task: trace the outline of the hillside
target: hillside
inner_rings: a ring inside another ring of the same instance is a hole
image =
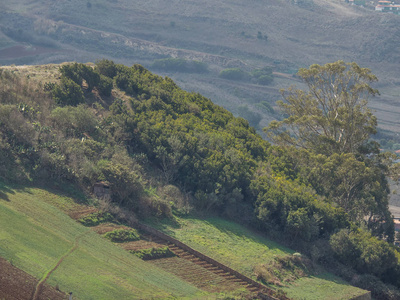
[[[60,291],[58,299],[65,299],[65,293],[72,291],[75,299],[91,299],[95,298],[110,299],[141,299],[177,297],[179,298],[200,296],[202,292],[171,274],[150,265],[109,242],[96,233],[76,222],[57,207],[61,207],[67,211],[79,210],[80,206],[72,199],[41,188],[18,187],[1,184],[0,213],[0,238],[2,242],[0,249],[0,256],[34,277],[42,281],[46,278],[46,282]],[[19,299],[29,299],[35,289],[31,289],[26,298]],[[20,277],[16,277],[11,280],[17,283]],[[3,287],[0,287],[0,296],[4,292]],[[5,294],[6,299],[14,294]],[[25,282],[19,282],[25,289]],[[45,277],[49,273],[49,278]]]
[[[66,292],[73,291],[74,299],[110,298],[131,299],[177,298],[182,299],[222,299],[230,295],[238,298],[250,296],[241,286],[228,285],[211,272],[204,277],[205,270],[200,266],[194,269],[195,264],[185,263],[181,257],[165,258],[143,261],[119,247],[117,243],[112,244],[96,233],[107,232],[110,223],[105,223],[95,227],[84,227],[68,216],[84,215],[94,208],[77,203],[77,199],[66,196],[62,187],[57,190],[40,187],[25,187],[1,184],[0,217],[0,238],[7,247],[0,249],[0,264],[6,271],[0,278],[1,283],[0,296],[6,299],[30,299],[38,287],[38,279],[45,280],[46,284],[38,293],[40,299],[46,299],[46,295],[52,299],[66,299]],[[193,223],[204,227],[199,230],[215,231],[210,237],[217,237],[215,230],[231,231],[229,239],[245,239],[240,242],[242,257],[238,256],[234,261],[240,263],[232,266],[248,275],[253,277],[253,265],[246,263],[247,258],[253,263],[266,262],[262,259],[268,257],[271,261],[275,256],[288,257],[292,255],[291,251],[272,242],[257,236],[235,224],[215,218],[202,221],[193,219],[187,224],[181,227],[179,231],[193,237]],[[290,285],[284,285],[292,299],[318,299],[323,296],[332,299],[349,299],[366,293],[366,291],[351,286],[321,269],[317,272],[308,270],[296,280],[290,279]],[[144,240],[124,244],[119,243],[123,248],[146,247]],[[214,249],[195,245],[196,248],[213,257],[220,259]],[[254,261],[256,252],[262,249],[263,256]],[[303,290],[307,287],[312,289],[318,287],[319,292]],[[230,256],[235,254],[221,248],[224,254]],[[182,276],[186,268],[191,276]],[[187,238],[179,235],[179,239],[186,242]],[[233,241],[225,241],[227,246]],[[300,284],[301,280],[305,280],[306,284]],[[85,285],[80,285],[84,279]],[[188,283],[196,285],[198,289]]]
[[[293,259],[297,254],[290,249],[272,241],[257,233],[236,223],[215,217],[197,218],[189,216],[179,219],[180,226],[174,226],[174,224],[160,223],[154,225],[177,239],[231,267],[255,279],[263,277],[259,275],[263,272],[270,272],[267,283],[284,290],[291,299],[352,299],[365,294],[365,292],[349,284],[318,266],[313,265],[303,257],[297,261]],[[286,261],[287,265],[282,265],[278,262]]]
[[[8,66],[0,68],[0,134],[0,176],[3,181],[17,183],[21,186],[36,184],[48,186],[65,186],[80,199],[97,206],[96,210],[109,214],[121,224],[131,224],[139,220],[153,219],[177,225],[180,217],[195,215],[232,219],[292,247],[308,256],[306,263],[314,266],[322,264],[355,286],[371,290],[374,295],[387,300],[390,294],[398,295],[399,252],[394,245],[394,224],[388,208],[389,189],[386,175],[390,167],[391,157],[379,151],[379,145],[366,140],[376,125],[375,118],[368,109],[357,115],[367,119],[367,128],[363,122],[357,130],[364,130],[360,139],[352,139],[353,148],[343,148],[341,142],[324,137],[305,144],[302,149],[285,145],[273,146],[266,142],[247,121],[234,115],[198,93],[184,91],[170,78],[156,75],[138,64],[128,67],[109,60],[101,60],[93,64],[64,63],[60,65]],[[232,266],[252,277],[251,268],[261,268],[255,278],[279,290],[280,280],[272,277],[266,265],[240,266],[244,261]],[[304,263],[298,256],[283,255],[276,258],[275,264]],[[331,66],[345,68],[353,67],[368,75],[370,71],[338,62]],[[79,245],[70,243],[63,246],[62,253],[75,250]],[[205,291],[220,292],[211,284]],[[92,215],[88,222],[97,222],[98,216]],[[14,256],[14,251],[6,252],[7,256]],[[111,231],[114,225],[104,225]],[[221,250],[229,255],[229,248]],[[149,255],[145,251],[137,255]]]
[[[159,74],[171,76],[183,89],[199,92],[238,115],[254,119],[255,126],[264,127],[272,120],[281,117],[272,109],[279,98],[279,89],[298,82],[291,76],[301,67],[307,67],[314,63],[322,64],[339,60],[354,61],[373,70],[380,80],[378,86],[382,95],[370,103],[380,121],[379,126],[388,135],[381,138],[397,139],[399,109],[397,105],[399,74],[395,63],[398,59],[397,46],[399,42],[397,32],[400,18],[396,15],[379,13],[372,10],[350,5],[340,0],[284,0],[243,2],[239,1],[171,1],[167,4],[159,1],[136,1],[120,0],[114,1],[104,0],[83,2],[75,0],[54,2],[49,0],[35,1],[18,0],[11,3],[3,3],[0,18],[1,31],[0,64],[38,64],[71,61],[87,62],[105,57],[130,66],[136,62],[150,68],[155,60],[169,57],[200,61],[207,64],[210,72],[206,74],[186,73],[156,70]],[[218,78],[218,73],[223,69],[237,67],[249,71],[271,65],[275,72],[275,81],[267,87],[245,82],[234,82]]]

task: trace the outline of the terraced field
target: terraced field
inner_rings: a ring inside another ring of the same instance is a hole
[[[241,292],[247,295],[254,294],[262,295],[265,299],[276,299],[268,295],[274,291],[265,291],[265,287],[260,287],[258,284],[254,285],[238,277],[233,273],[228,271],[220,266],[218,262],[213,262],[195,253],[183,248],[183,246],[159,237],[157,232],[154,234],[148,232],[144,233],[143,231],[147,226],[138,223],[138,227],[142,229],[140,235],[141,239],[136,241],[129,241],[116,244],[128,251],[133,251],[148,250],[168,247],[176,257],[158,257],[147,259],[152,264],[178,277],[202,290],[213,293]],[[129,230],[129,227],[112,223],[103,223],[93,227],[92,230],[104,236],[106,233],[117,230]],[[85,216],[90,218],[90,213]],[[79,216],[85,217],[84,213]],[[151,228],[152,231],[157,231]]]
[[[90,228],[82,226],[70,218],[65,212],[78,219],[93,213],[96,209],[77,204],[70,198],[37,188],[19,188],[0,184],[0,257],[4,258],[36,280],[30,288],[32,296],[40,283],[47,283],[63,292],[74,291],[75,299],[107,298],[111,299],[160,298],[176,297],[181,298],[215,298],[217,295],[208,293],[241,293],[247,296],[265,291],[259,289],[256,284],[251,284],[220,267],[218,262],[213,263],[190,251],[153,235],[141,232],[141,240],[124,243],[112,243],[99,236],[116,229],[129,229],[129,226],[105,223]],[[181,228],[165,225],[160,228],[206,254],[242,272],[249,277],[253,275],[248,271],[257,262],[271,260],[274,255],[289,255],[290,251],[250,232],[236,224],[218,219],[201,220],[188,218],[180,222],[185,225]],[[361,295],[365,291],[355,288],[327,273],[322,273],[299,279],[295,283],[286,285],[284,289],[292,299],[318,299],[322,295],[331,299],[347,299]],[[126,251],[159,248],[167,247],[177,256],[143,261]],[[46,289],[37,292],[37,299],[42,299]],[[10,288],[16,288],[2,276],[0,282],[8,282]]]
[[[222,271],[218,274],[215,273],[212,265],[199,265],[187,259],[179,257],[174,257],[170,258],[163,258],[150,261],[153,264],[177,276],[201,289],[211,292],[219,292],[217,293],[233,291],[240,289],[245,289],[244,285],[240,284],[240,280],[236,279],[230,275]]]
[[[251,278],[256,279],[254,272],[254,267],[259,264],[264,264],[273,261],[275,256],[283,257],[293,255],[294,251],[276,243],[238,224],[218,218],[211,218],[199,219],[187,217],[187,218],[177,219],[181,226],[164,223],[152,224],[159,229],[191,247],[211,257]],[[346,282],[320,268],[317,272],[311,273],[294,281],[278,283],[281,286],[270,286],[274,288],[279,288],[286,292],[288,297],[295,299],[312,299],[316,300],[323,299],[330,299],[334,300],[345,299],[351,299],[367,293],[365,291],[352,286]]]

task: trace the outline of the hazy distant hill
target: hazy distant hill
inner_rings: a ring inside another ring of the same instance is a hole
[[[361,66],[370,68],[380,79],[379,87],[382,96],[371,103],[380,121],[380,128],[394,132],[398,127],[400,110],[397,99],[400,93],[399,84],[400,73],[396,63],[399,57],[400,37],[398,33],[400,17],[392,14],[379,13],[369,9],[353,6],[338,0],[325,1],[321,0],[257,0],[247,1],[231,0],[209,1],[178,0],[166,1],[91,0],[87,1],[69,0],[54,1],[48,0],[35,1],[17,0],[0,5],[0,64],[37,64],[75,60],[81,62],[92,61],[102,56],[126,64],[140,63],[150,68],[155,59],[174,57],[200,61],[207,64],[210,73],[183,73],[158,70],[159,74],[171,76],[183,89],[198,91],[237,114],[249,118],[253,117],[256,127],[261,116],[260,128],[279,116],[272,108],[279,97],[279,90],[297,82],[292,76],[299,68],[315,63],[321,64],[338,60],[355,61]],[[240,68],[248,72],[270,65],[276,73],[273,84],[266,86],[258,85],[251,81],[239,82],[218,78],[218,73],[225,68]]]

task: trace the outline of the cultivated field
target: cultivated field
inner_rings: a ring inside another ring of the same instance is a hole
[[[166,224],[162,225],[154,225],[166,233],[187,244],[191,247],[209,256],[250,277],[256,279],[253,268],[259,264],[265,264],[272,263],[275,257],[283,257],[293,255],[293,251],[251,231],[235,223],[216,218],[194,219],[196,218],[183,218],[179,220],[181,227]],[[315,272],[311,273],[306,276],[289,283],[283,283],[282,286],[274,286],[284,290],[290,298],[297,299],[348,299],[366,292],[350,285],[339,278],[328,273],[321,268]]]
[[[40,188],[19,188],[2,184],[0,190],[0,255],[15,266],[39,280],[59,289],[64,292],[72,291],[75,295],[74,299],[143,299],[176,297],[180,298],[201,296],[201,292],[193,286],[149,263],[141,260],[121,248],[116,246],[93,231],[81,225],[73,220],[66,214],[52,204],[56,203],[65,210],[72,210],[76,205],[71,198],[60,196]]]

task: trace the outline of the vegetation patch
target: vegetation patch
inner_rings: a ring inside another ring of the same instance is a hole
[[[110,232],[108,232],[103,236],[106,238],[112,241],[112,242],[121,243],[126,242],[139,240],[140,236],[136,229],[117,229]]]
[[[271,67],[265,67],[260,69],[255,69],[250,73],[243,70],[239,68],[230,68],[222,70],[219,74],[219,77],[230,80],[245,81],[250,81],[250,80],[254,83],[262,85],[268,85],[272,83],[274,78],[273,77],[273,71]]]
[[[102,223],[111,222],[115,221],[114,220],[114,218],[110,213],[104,212],[95,212],[97,213],[93,213],[80,219],[79,218],[79,222],[83,224],[84,226],[91,227],[96,226]]]
[[[267,264],[262,264],[254,266],[254,273],[257,277],[257,280],[259,280],[266,284],[271,284],[279,286],[284,286],[285,284],[293,282],[299,278],[309,276],[315,274],[315,267],[311,260],[305,257],[298,253],[294,253],[293,255],[282,256],[278,256],[271,262]]]
[[[179,58],[166,58],[164,59],[158,59],[153,62],[152,66],[153,68],[170,72],[174,72],[197,73],[204,73],[208,72],[208,69],[207,64],[204,63],[199,61],[195,61],[187,60]]]
[[[161,248],[154,248],[138,250],[131,250],[130,252],[136,256],[144,260],[148,260],[155,259],[173,257],[176,255],[167,247],[163,247]]]

